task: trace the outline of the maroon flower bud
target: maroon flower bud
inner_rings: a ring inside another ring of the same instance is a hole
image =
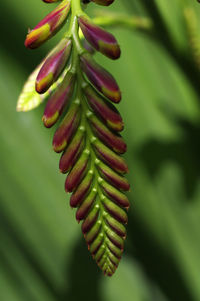
[[[47,40],[57,33],[57,31],[61,28],[69,13],[70,9],[70,2],[69,0],[65,0],[41,21],[34,29],[29,32],[26,38],[25,43],[25,47],[33,49],[38,47],[41,45]]]
[[[64,150],[68,144],[73,134],[76,130],[79,124],[80,118],[80,103],[74,102],[71,106],[65,117],[61,123],[59,127],[56,131],[53,138],[53,148],[55,152],[60,152]]]
[[[111,252],[112,256],[112,258],[110,257],[112,262],[116,265],[117,264],[119,264],[119,261],[121,258],[123,250],[121,250],[117,247],[108,239],[107,242],[108,247]],[[125,238],[125,237],[120,235],[124,240]],[[113,230],[119,235],[115,230],[114,228]]]
[[[98,235],[101,228],[102,224],[101,222],[96,222],[92,228],[88,233],[84,235],[86,242],[90,245],[94,240],[97,236]]]
[[[95,255],[93,254],[97,254],[96,253],[102,244],[104,237],[103,235],[99,234],[96,238],[92,243],[92,244],[88,246],[91,253],[91,254]]]
[[[125,195],[125,194],[121,192],[117,189],[106,182],[104,181],[103,180],[100,184],[102,188],[106,195],[120,206],[125,208],[128,209],[130,205],[128,199]]]
[[[122,238],[115,232],[111,229],[108,227],[107,226],[105,233],[106,231],[106,234],[112,243],[117,247],[122,250],[123,250],[124,246],[124,242],[123,238]]]
[[[97,4],[104,6],[108,6],[112,4],[114,1],[115,0],[90,0]]]
[[[112,201],[105,197],[105,198],[101,200],[101,201],[105,208],[110,214],[110,215],[116,219],[120,222],[124,224],[127,224],[128,220],[128,217],[125,211],[119,206]]]
[[[102,93],[111,100],[116,103],[118,103],[121,99],[121,93],[119,88],[115,80],[111,74],[98,64],[94,61],[90,54],[85,53],[80,57],[82,70],[84,71],[88,78],[95,87]]]
[[[68,175],[65,184],[65,191],[67,192],[71,192],[75,190],[76,189],[83,178],[85,174],[87,168],[89,157],[89,153],[84,151]]]
[[[36,91],[41,94],[45,93],[54,82],[56,81],[63,70],[66,64],[71,52],[71,43],[72,43],[70,39],[63,39],[53,50],[47,57],[44,62],[41,69],[40,70],[36,79]]]
[[[98,140],[95,140],[93,143],[96,153],[100,159],[102,159],[105,163],[109,165],[115,170],[118,172],[123,174],[128,172],[128,167],[126,163],[122,157],[115,153]]]
[[[125,152],[126,150],[126,145],[121,136],[113,133],[110,129],[109,129],[93,114],[92,113],[89,117],[90,122],[93,130],[94,132],[97,136],[102,141],[114,151],[121,154]]]
[[[100,206],[96,205],[93,206],[93,207],[84,221],[83,220],[82,227],[82,232],[85,234],[90,230],[95,223],[99,215]]]
[[[64,153],[62,155],[60,159],[59,166],[60,171],[63,173],[67,173],[72,167],[77,160],[79,155],[82,150],[84,146],[84,133],[80,127],[67,148],[66,149]]]
[[[98,166],[97,164],[100,173],[103,178],[105,179],[117,188],[122,190],[127,191],[130,189],[130,185],[125,177],[122,176],[117,173],[111,168],[107,166],[107,165],[100,161],[99,160]]]
[[[76,213],[76,217],[77,221],[79,221],[85,219],[96,198],[97,192],[97,190],[96,189],[92,189],[89,194],[81,204]]]
[[[60,85],[56,90],[50,97],[45,108],[44,114],[42,119],[45,126],[46,127],[48,128],[55,124],[61,114],[62,114],[63,110],[67,104],[73,92],[75,77],[71,72],[68,72]]]
[[[103,54],[112,59],[118,59],[120,56],[120,48],[114,36],[110,33],[106,31],[102,28],[98,26],[91,22],[88,18],[84,16],[80,16],[78,20],[82,31],[86,39],[96,50],[101,52]]]
[[[108,214],[105,217],[105,219],[108,225],[119,235],[124,238],[126,237],[126,229],[123,224],[120,223],[115,219]],[[115,255],[120,256],[119,252],[118,254]]]
[[[91,185],[93,178],[93,172],[91,172],[89,171],[74,193],[72,195],[70,199],[70,206],[72,207],[76,207],[81,203],[88,192],[91,186]]]
[[[85,89],[84,91],[90,106],[96,115],[97,114],[104,121],[105,121],[107,126],[116,131],[122,131],[124,127],[122,118],[121,118],[120,114],[114,106],[109,102],[98,94],[92,87],[88,85]]]

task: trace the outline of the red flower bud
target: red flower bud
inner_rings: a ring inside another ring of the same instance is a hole
[[[128,217],[125,211],[119,206],[112,201],[105,197],[105,198],[101,200],[101,201],[104,206],[106,210],[107,211],[116,219],[120,222],[126,224],[127,224],[128,220]]]
[[[92,113],[89,117],[92,128],[94,132],[97,136],[102,141],[113,150],[116,152],[121,154],[125,152],[126,150],[126,145],[121,136],[117,134],[114,133],[109,129],[93,114]]]
[[[56,81],[63,70],[66,64],[71,52],[71,40],[67,39],[63,39],[53,50],[47,57],[44,62],[44,63],[41,68],[36,79],[36,91],[41,94],[45,93],[54,82]]]
[[[122,131],[124,127],[122,118],[121,118],[120,114],[114,106],[109,102],[98,94],[91,86],[87,86],[84,91],[90,106],[96,115],[97,114],[104,121],[105,121],[107,126],[112,129],[116,131]]]
[[[93,172],[89,171],[83,180],[77,188],[76,190],[72,195],[70,199],[70,206],[72,207],[76,207],[83,201],[89,190],[91,186],[93,178]]]
[[[96,205],[91,209],[91,210],[85,220],[83,221],[82,226],[82,232],[85,234],[90,230],[95,223],[97,219],[99,214],[100,206]]]
[[[70,170],[77,160],[84,146],[84,133],[81,127],[78,128],[77,132],[63,154],[62,155],[60,159],[59,166],[59,168],[62,173],[66,173]]]
[[[66,192],[71,192],[75,190],[76,189],[83,178],[86,172],[87,167],[89,158],[89,153],[84,151],[68,175],[65,184],[65,188]]]
[[[108,214],[105,217],[105,219],[109,226],[119,235],[124,238],[126,237],[126,229],[123,224],[120,223],[115,219]],[[115,255],[119,255],[121,254],[117,254]]]
[[[61,123],[59,127],[56,131],[54,135],[53,142],[53,147],[55,152],[60,152],[64,150],[68,144],[73,134],[76,130],[79,124],[80,118],[80,103],[76,102],[74,102],[71,106],[69,110]]]
[[[92,189],[88,195],[81,204],[79,208],[77,210],[76,215],[76,219],[79,221],[85,219],[96,198],[97,191],[96,189]]]
[[[128,167],[126,163],[122,157],[115,153],[107,147],[102,143],[97,140],[95,140],[93,144],[96,152],[97,156],[107,164],[113,168],[113,169],[119,173],[123,174],[128,172]]]
[[[106,195],[120,206],[123,207],[127,209],[129,208],[130,204],[127,197],[121,192],[116,188],[104,181],[102,181],[101,184],[100,184],[103,190]]]
[[[25,46],[32,49],[36,48],[43,44],[43,43],[54,35],[55,35],[58,30],[60,29],[67,17],[70,10],[70,2],[69,0],[65,0],[41,21],[34,29],[29,32],[26,38],[25,42]]]
[[[120,56],[120,48],[114,36],[100,27],[91,22],[88,18],[84,16],[80,16],[78,20],[79,20],[79,24],[84,35],[86,39],[96,50],[101,52],[103,54],[112,59],[118,59]]]
[[[44,114],[42,119],[45,126],[48,128],[55,124],[61,114],[62,114],[63,110],[67,104],[73,92],[75,78],[74,74],[68,72],[59,87],[56,90],[50,97],[45,108]]]
[[[109,167],[101,161],[100,160],[97,166],[100,173],[102,177],[108,181],[110,183],[117,188],[122,190],[127,191],[130,189],[130,186],[126,178],[120,175],[111,168]]]
[[[81,62],[81,66],[88,78],[95,87],[102,93],[111,100],[116,103],[118,103],[121,99],[121,93],[119,88],[115,80],[111,74],[98,64],[94,61],[90,54],[84,53],[80,58]]]

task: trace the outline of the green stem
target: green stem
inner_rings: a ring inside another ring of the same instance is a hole
[[[103,236],[103,240],[102,245],[105,249],[104,257],[107,255],[107,238],[105,230],[107,226],[104,218],[104,208],[102,203],[101,198],[105,197],[102,191],[101,187],[99,183],[103,180],[100,175],[97,166],[98,159],[97,158],[92,144],[95,138],[97,139],[94,135],[90,124],[88,120],[88,114],[94,114],[90,110],[87,103],[82,90],[88,84],[83,75],[80,67],[80,63],[79,56],[86,52],[81,43],[81,40],[79,34],[78,16],[84,14],[81,7],[81,0],[72,0],[72,4],[71,8],[72,12],[70,26],[67,35],[73,39],[73,52],[72,57],[71,72],[75,73],[77,77],[77,97],[80,101],[82,115],[81,116],[81,121],[80,126],[84,128],[86,133],[85,138],[85,147],[84,151],[87,151],[90,155],[90,170],[92,170],[94,174],[94,178],[92,187],[97,189],[96,205],[98,205],[100,209],[99,221],[101,221],[101,232]],[[108,263],[108,258],[105,262],[106,266]]]
[[[153,23],[151,19],[150,18],[133,16],[128,15],[124,14],[104,14],[102,18],[102,14],[98,13],[98,14],[94,19],[93,17],[93,22],[97,25],[105,27],[113,27],[118,26],[133,30],[133,29],[136,30],[151,31],[153,27]]]

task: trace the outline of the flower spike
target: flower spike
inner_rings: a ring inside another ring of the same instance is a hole
[[[23,96],[31,87],[31,92],[38,103],[45,99],[46,103],[42,119],[45,127],[50,128],[59,120],[60,122],[53,136],[53,150],[60,155],[59,168],[61,173],[66,174],[65,187],[66,193],[71,193],[70,206],[76,209],[76,220],[82,223],[81,228],[90,252],[92,256],[105,275],[110,276],[115,272],[122,256],[126,234],[125,225],[128,221],[127,211],[130,203],[125,193],[131,188],[125,176],[128,171],[128,167],[122,155],[126,150],[126,144],[119,132],[123,131],[124,125],[121,115],[112,103],[118,103],[121,99],[121,91],[116,81],[112,75],[94,60],[93,55],[98,51],[109,58],[114,60],[120,58],[120,48],[114,36],[97,25],[83,12],[81,3],[88,4],[90,0],[64,0],[27,35],[25,43],[27,48],[37,48],[50,38],[61,28],[71,11],[71,16],[67,32],[58,44],[46,57],[29,79],[23,90]],[[114,0],[91,0],[97,4],[109,6]],[[46,3],[56,3],[60,0],[42,0]],[[20,97],[20,110],[25,98]],[[28,98],[32,97],[28,93]]]

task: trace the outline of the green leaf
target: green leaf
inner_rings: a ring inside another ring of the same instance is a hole
[[[41,66],[38,66],[31,74],[25,83],[21,93],[18,99],[17,104],[17,111],[19,112],[21,111],[26,112],[32,110],[37,107],[44,101],[45,97],[49,95],[48,90],[46,93],[42,94],[38,94],[35,89],[35,81],[38,73]]]
[[[43,94],[38,94],[35,89],[35,84],[36,78],[41,67],[41,63],[31,74],[25,83],[17,102],[17,108],[16,108],[18,112],[25,112],[30,111],[34,109],[39,106],[42,102],[48,98],[48,97],[56,88],[62,81],[67,71],[68,70],[65,70],[60,78],[50,87],[48,91]]]

